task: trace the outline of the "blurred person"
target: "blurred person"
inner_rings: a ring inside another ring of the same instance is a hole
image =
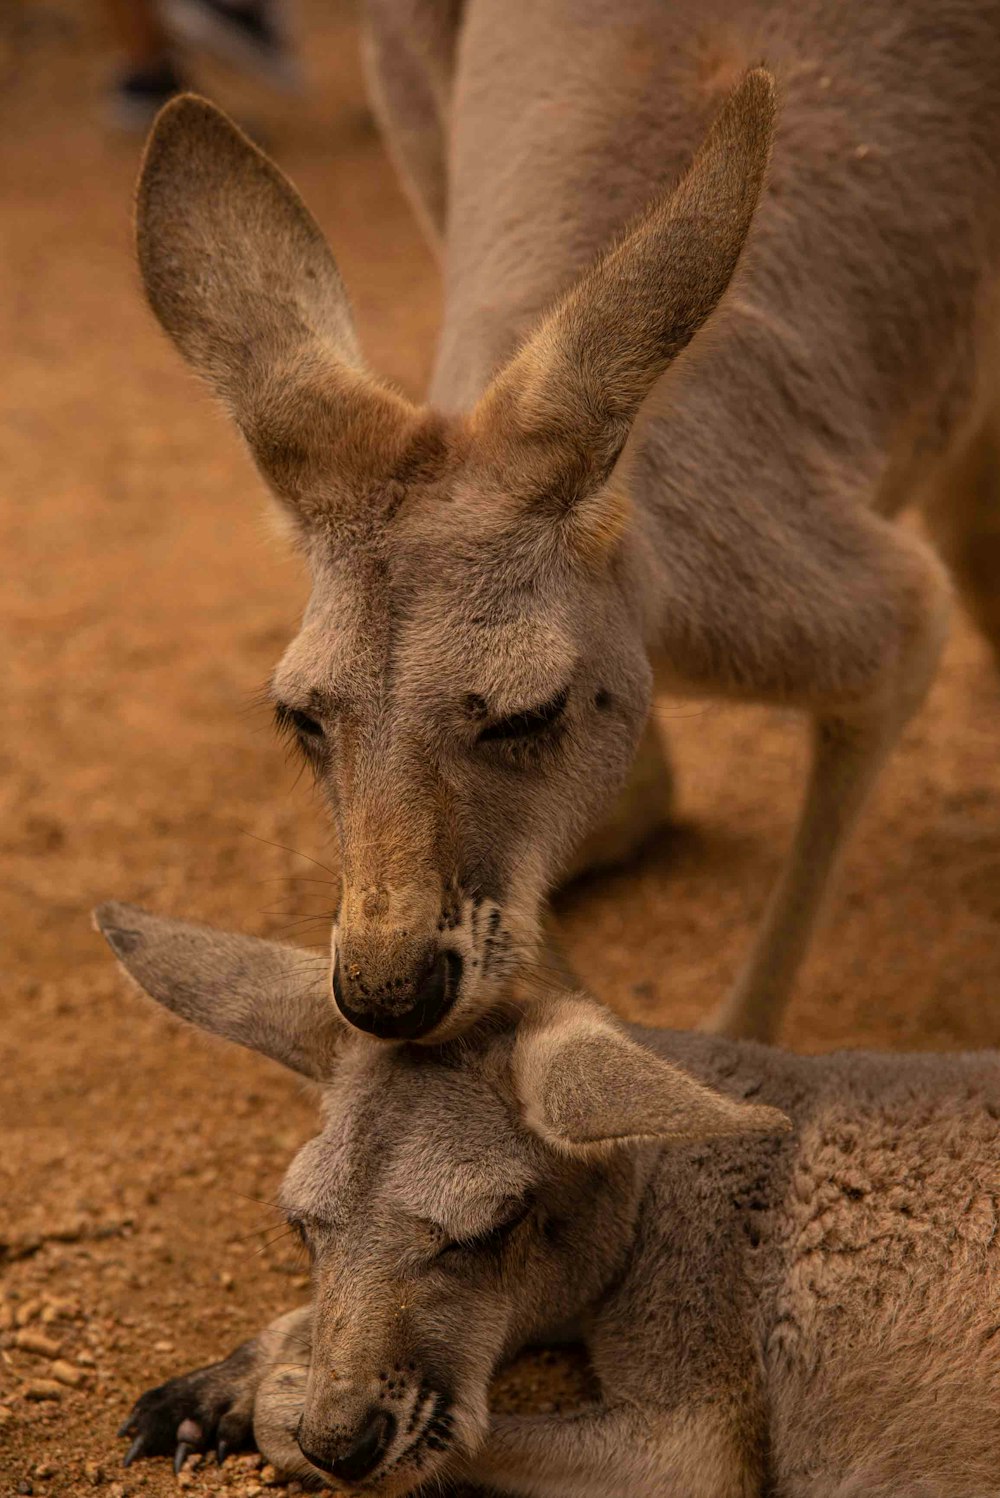
[[[301,86],[301,69],[292,41],[284,0],[104,0],[106,14],[124,58],[124,65],[110,92],[114,121],[128,129],[145,129],[168,99],[190,86],[178,53],[181,43],[209,54],[280,89],[292,92]]]
[[[167,32],[155,0],[104,0],[105,9],[116,41],[123,56],[123,66],[110,91],[111,110],[115,123],[130,129],[145,129],[163,104],[187,86],[175,54],[175,48]]]

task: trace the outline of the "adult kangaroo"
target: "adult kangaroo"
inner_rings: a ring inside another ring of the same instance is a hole
[[[777,1028],[841,845],[902,728],[926,695],[944,637],[950,590],[943,565],[923,541],[893,522],[905,502],[924,502],[974,614],[1000,650],[995,290],[1000,252],[1000,4],[995,0],[805,0],[805,4],[574,0],[371,1],[367,12],[372,79],[394,151],[442,257],[446,310],[428,406],[413,406],[364,369],[338,270],[317,228],[286,179],[211,105],[185,97],[163,112],[148,147],[138,197],[138,251],[149,298],[165,329],[230,409],[311,561],[315,584],[302,627],[273,676],[277,719],[295,733],[333,803],[343,851],[343,897],[333,939],[333,993],[349,1021],[380,1036],[447,1038],[484,1012],[536,946],[545,892],[623,784],[649,713],[654,677],[672,691],[788,705],[809,717],[814,755],[797,834],[744,974],[716,1022],[731,1033],[768,1039]]]

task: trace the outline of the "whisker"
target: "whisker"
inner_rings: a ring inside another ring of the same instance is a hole
[[[261,883],[266,882],[281,882],[292,881],[297,883],[306,882],[318,885],[327,888],[338,888],[341,881],[339,879],[321,880],[312,876],[300,876],[292,874],[288,874],[264,880],[252,881]]]
[[[253,1257],[261,1257],[282,1240],[294,1235],[294,1230],[289,1226],[275,1233],[270,1237],[265,1239],[261,1242],[260,1247],[254,1252]]]
[[[337,875],[335,871],[320,861],[289,846],[267,839],[244,828],[238,828],[243,835],[266,845],[304,859],[318,867],[336,879]]]
[[[275,1224],[257,1225],[244,1234],[238,1235],[229,1240],[232,1244],[246,1243],[251,1240],[258,1239],[263,1235],[274,1232]],[[288,1225],[284,1223],[281,1232],[290,1231]]]

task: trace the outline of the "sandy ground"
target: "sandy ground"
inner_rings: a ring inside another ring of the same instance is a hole
[[[137,291],[130,258],[129,209],[138,145],[105,129],[101,110],[107,43],[79,0],[40,0],[5,15],[0,95],[0,181],[3,243],[2,476],[2,919],[4,966],[0,1052],[0,1494],[171,1493],[175,1480],[163,1461],[121,1472],[115,1429],[136,1393],[167,1375],[216,1357],[301,1296],[305,1280],[269,1205],[287,1160],[313,1127],[314,1104],[271,1065],[184,1032],[128,992],[87,920],[91,905],[110,895],[256,932],[322,943],[334,897],[335,847],[308,784],[285,759],[253,697],[292,631],[306,591],[300,570],[268,532],[259,484],[236,441],[154,327]],[[939,683],[893,764],[855,842],[825,931],[786,1026],[787,1043],[811,1051],[841,1045],[975,1047],[1000,1040],[1000,694],[986,649],[959,619]],[[731,981],[785,844],[801,774],[801,731],[783,713],[661,704],[679,770],[681,823],[633,868],[579,887],[558,908],[568,952],[593,989],[621,1010],[641,1019],[689,1025]],[[313,91],[295,110],[204,71],[222,101],[256,123],[333,238],[374,364],[413,391],[424,379],[436,316],[436,278],[364,109],[349,11],[318,1],[305,7]],[[251,1492],[269,1474],[232,1466],[183,1475],[196,1491]],[[515,1384],[524,1400],[553,1399],[559,1374],[536,1366]]]

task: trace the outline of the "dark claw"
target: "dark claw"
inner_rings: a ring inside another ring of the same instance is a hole
[[[135,1429],[134,1417],[130,1414],[122,1423],[116,1432],[117,1438],[121,1439],[134,1433]]]
[[[123,1466],[127,1468],[141,1455],[144,1444],[144,1438],[143,1434],[139,1434],[135,1438],[129,1448],[123,1460]]]
[[[135,1438],[126,1457],[126,1466],[138,1458],[165,1457],[172,1458],[175,1471],[179,1476],[189,1456],[216,1449],[219,1461],[252,1441],[252,1430],[248,1411],[232,1409],[232,1402],[241,1392],[246,1373],[246,1354],[238,1350],[234,1358],[170,1380],[142,1394],[122,1427],[122,1434]]]

